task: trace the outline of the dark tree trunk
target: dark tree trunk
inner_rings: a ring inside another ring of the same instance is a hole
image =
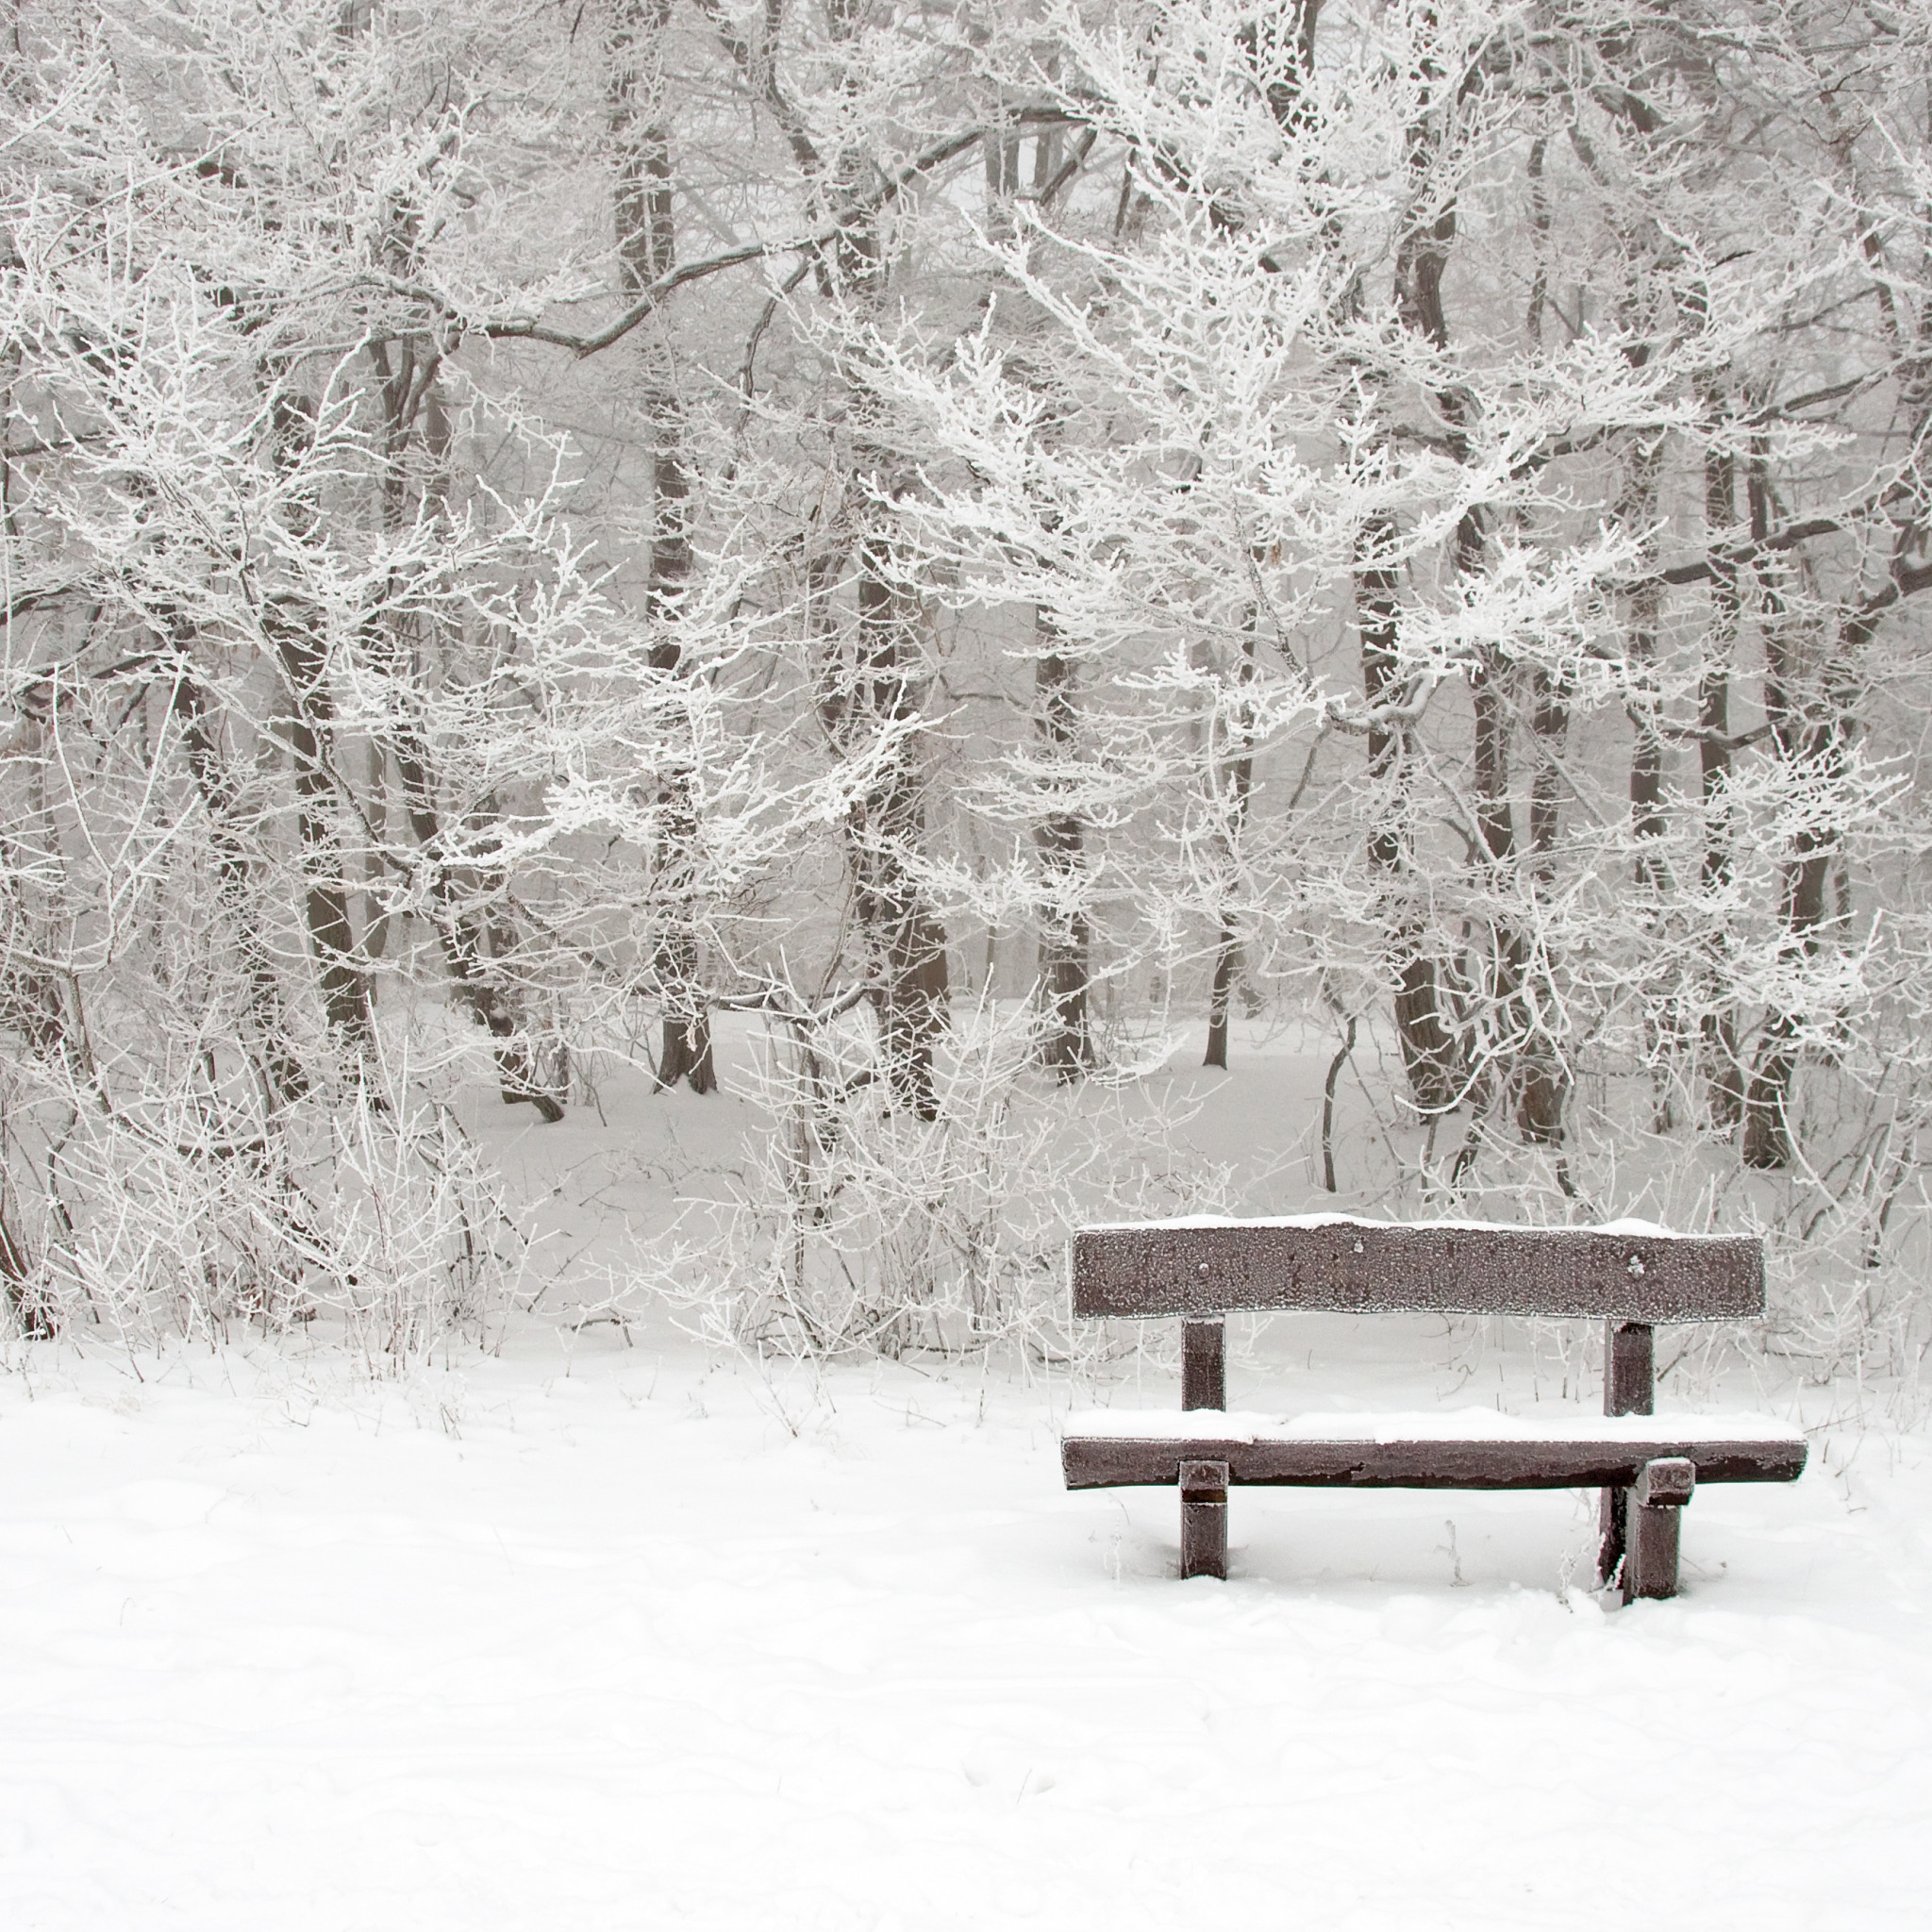
[[[1758,569],[1765,654],[1763,706],[1775,755],[1787,767],[1834,777],[1841,769],[1851,726],[1850,707],[1827,669],[1808,696],[1799,690],[1801,670],[1775,566],[1766,562]],[[1804,1020],[1796,1012],[1774,1009],[1765,1020],[1742,1103],[1742,1159],[1748,1167],[1772,1170],[1790,1166],[1795,1152],[1790,1113]],[[1779,906],[1782,953],[1790,960],[1817,953],[1827,920],[1827,884],[1840,841],[1834,829],[1807,824],[1797,833],[1783,866]],[[1755,443],[1746,477],[1753,538],[1770,532],[1774,508],[1768,463],[1761,443]],[[1871,634],[1868,616],[1850,619],[1834,643],[1840,658]]]
[[[1556,880],[1555,848],[1559,829],[1557,760],[1562,753],[1569,719],[1567,700],[1562,687],[1541,668],[1533,674],[1531,728],[1538,758],[1531,782],[1529,826],[1532,877],[1539,890],[1553,890]],[[1537,1144],[1559,1146],[1564,1139],[1563,1115],[1570,1089],[1569,1074],[1555,1042],[1545,1031],[1525,1027],[1518,1124],[1525,1140]]]
[[[1628,592],[1626,619],[1627,649],[1637,692],[1632,710],[1636,732],[1628,777],[1632,832],[1638,847],[1634,863],[1635,881],[1644,898],[1654,897],[1668,882],[1655,845],[1667,828],[1662,806],[1663,743],[1654,690],[1650,688],[1655,666],[1660,596],[1657,585],[1646,582]],[[1630,479],[1619,518],[1628,528],[1648,529],[1657,515],[1659,446],[1641,443],[1632,456]]]
[[[1630,695],[1627,708],[1635,730],[1627,783],[1634,858],[1635,902],[1632,915],[1645,932],[1645,960],[1662,959],[1662,971],[1673,970],[1659,950],[1662,903],[1671,882],[1660,844],[1668,828],[1663,804],[1663,741],[1660,696],[1655,681],[1661,591],[1656,581],[1645,578],[1624,596],[1624,628]],[[1674,1127],[1674,1064],[1678,1063],[1684,1043],[1681,989],[1668,981],[1645,986],[1644,1025],[1653,1078],[1653,1129],[1661,1135]],[[1633,441],[1617,519],[1628,530],[1648,533],[1657,523],[1661,437],[1640,432]],[[1647,569],[1652,545],[1646,536],[1643,556]]]
[[[1388,883],[1390,958],[1396,980],[1394,1008],[1398,1037],[1413,1098],[1424,1114],[1443,1113],[1463,1099],[1468,1074],[1449,1013],[1443,963],[1431,948],[1416,903],[1414,856],[1407,798],[1411,725],[1403,722],[1372,724],[1368,741],[1370,778],[1383,787],[1387,802],[1370,841],[1370,861]],[[1395,307],[1405,328],[1439,350],[1448,344],[1441,285],[1458,224],[1456,203],[1438,198],[1433,168],[1445,129],[1446,104],[1431,100],[1439,74],[1429,70],[1406,140],[1410,205],[1393,264]],[[1367,525],[1357,544],[1354,578],[1365,699],[1372,710],[1401,699],[1396,650],[1399,576],[1389,558],[1395,537],[1392,520],[1382,514]],[[1480,549],[1481,523],[1465,516],[1457,530],[1456,558],[1458,572],[1473,563]],[[1438,405],[1449,407],[1452,437],[1460,437],[1460,399],[1438,395]],[[1300,25],[1311,37],[1315,9],[1307,8]]]
[[[1740,601],[1737,563],[1724,549],[1736,515],[1736,462],[1730,453],[1712,450],[1705,462],[1705,508],[1711,565],[1711,625],[1699,702],[1701,801],[1704,814],[1704,849],[1700,878],[1707,908],[1714,908],[1729,885],[1734,872],[1728,793],[1733,759],[1730,741],[1730,659],[1738,637]],[[1743,1116],[1744,1085],[1738,1043],[1738,1024],[1723,933],[1713,929],[1708,974],[1711,991],[1702,1020],[1707,1101],[1711,1124],[1722,1132],[1734,1132]]]
[[[563,1118],[561,1102],[540,1076],[535,1053],[510,993],[489,965],[477,913],[464,907],[455,867],[444,851],[441,821],[425,750],[419,736],[407,729],[397,734],[395,756],[408,819],[429,873],[429,915],[459,1001],[491,1034],[503,1101],[507,1104],[532,1103],[547,1123]]]
[[[338,793],[334,717],[317,611],[291,601],[267,607],[263,631],[273,645],[291,706],[283,729],[293,765],[307,925],[331,1038],[361,1061],[374,1061],[375,1045],[367,980],[357,949],[333,809]],[[291,476],[314,441],[314,405],[309,399],[284,389],[272,403],[276,469]],[[309,491],[295,491],[287,511],[298,535],[311,536],[319,518]]]
[[[1789,1115],[1791,1084],[1796,1071],[1796,1016],[1774,1011],[1766,1018],[1743,1099],[1741,1154],[1745,1165],[1761,1170],[1789,1166],[1793,1152]],[[1783,595],[1781,564],[1759,553],[1757,574],[1760,625],[1765,658],[1762,700],[1776,756],[1788,760],[1795,754],[1798,733],[1792,700],[1791,638]],[[1762,438],[1754,438],[1747,467],[1747,500],[1754,547],[1769,539],[1774,508],[1767,445]],[[1788,866],[1781,891],[1781,910],[1787,934],[1790,936],[1794,880]]]
[[[1774,1009],[1766,1018],[1743,1101],[1743,1160],[1748,1167],[1785,1168],[1795,1156],[1790,1109],[1804,1022],[1800,1013]],[[1779,908],[1783,952],[1790,959],[1817,956],[1839,923],[1827,890],[1840,853],[1840,836],[1835,828],[1806,825],[1797,832],[1783,868]],[[1829,678],[1816,702],[1816,711],[1801,731],[1793,729],[1790,757],[1826,780],[1840,776],[1852,728],[1852,708],[1845,694],[1832,689]]]
[[[223,753],[208,695],[189,672],[184,658],[174,686],[173,710],[181,724],[188,765],[208,820],[216,866],[218,902],[233,924],[250,1039],[247,1043],[272,1111],[302,1100],[309,1091],[309,1077],[291,1046],[291,1034],[278,974],[262,927],[266,895],[261,862],[249,852],[239,819],[242,791]]]
[[[1034,827],[1034,841],[1044,870],[1046,889],[1039,950],[1040,981],[1044,1008],[1040,1055],[1044,1065],[1061,1084],[1075,1082],[1091,1064],[1093,1057],[1090,1021],[1091,927],[1081,901],[1085,865],[1085,827],[1079,816],[1071,810],[1048,811]],[[1036,610],[1036,730],[1050,765],[1070,764],[1076,758],[1077,693],[1074,662],[1054,646],[1058,639],[1045,610]]]
[[[1531,731],[1535,756],[1527,810],[1532,884],[1539,892],[1552,892],[1557,881],[1556,848],[1560,827],[1559,761],[1565,750],[1569,719],[1568,694],[1562,681],[1539,666],[1531,677]],[[1570,1091],[1570,1074],[1555,1041],[1540,1028],[1525,1040],[1517,1123],[1525,1141],[1557,1147],[1564,1140],[1564,1113]],[[1545,138],[1534,142],[1528,161],[1537,261],[1526,317],[1526,331],[1532,344],[1540,348],[1548,293],[1547,243],[1552,220],[1544,183]],[[1570,1192],[1567,1164],[1559,1158],[1557,1174]]]
[[[612,36],[611,126],[617,159],[616,227],[622,292],[631,300],[675,267],[675,210],[660,46],[670,15],[669,0],[634,0],[621,9]],[[698,978],[700,950],[694,918],[696,824],[689,774],[674,771],[659,791],[665,827],[657,860],[665,922],[653,954],[653,972],[664,1008],[655,1080],[659,1091],[685,1080],[701,1094],[717,1089],[709,1017]],[[683,450],[683,420],[668,342],[656,327],[641,339],[644,363],[642,407],[652,440],[653,531],[647,593],[652,668],[674,679],[687,674],[677,627],[692,568],[690,479]]]
[[[1083,903],[1086,865],[1086,825],[1077,811],[1050,808],[1034,826],[1033,839],[1046,880],[1038,952],[1040,995],[1042,1005],[1040,1054],[1042,1064],[1061,1085],[1077,1082],[1095,1062],[1091,1013],[1092,927]],[[1035,607],[1035,730],[1048,767],[1073,775],[1078,757],[1078,691],[1076,664],[1062,650],[1050,612]],[[1008,240],[1013,229],[1013,201],[1021,183],[1021,138],[1005,134],[986,139],[984,159],[990,234]],[[1045,205],[1064,185],[1059,173],[1060,135],[1049,128],[1035,137],[1031,188],[1037,205]]]
[[[1229,1013],[1241,964],[1241,939],[1232,914],[1224,911],[1219,929],[1210,993],[1208,1031],[1204,1066],[1227,1070]],[[1244,700],[1237,704],[1233,735],[1240,753],[1227,766],[1228,793],[1224,808],[1227,827],[1226,857],[1231,871],[1235,864],[1252,785],[1253,766],[1247,708]],[[1238,681],[1244,687],[1255,674],[1255,614],[1251,609],[1244,632]],[[1212,762],[1216,753],[1210,741],[1208,756]]]
[[[1367,845],[1371,863],[1383,879],[1389,961],[1395,983],[1394,1010],[1399,1043],[1415,1105],[1424,1113],[1438,1113],[1456,1106],[1461,1092],[1455,1039],[1445,1016],[1440,963],[1428,946],[1425,926],[1417,910],[1417,891],[1407,805],[1408,726],[1377,722],[1368,733],[1368,775],[1380,790],[1375,825]],[[1379,560],[1394,539],[1391,526],[1380,521],[1366,533],[1354,575],[1364,693],[1372,711],[1398,700],[1395,649],[1398,578],[1394,569]]]
[[[408,820],[428,874],[429,915],[459,1001],[491,1035],[502,1099],[507,1104],[531,1103],[547,1123],[563,1118],[562,1102],[542,1078],[516,993],[500,970],[492,970],[482,941],[482,922],[503,887],[471,891],[468,906],[458,874],[462,869],[447,848],[430,746],[414,720],[405,717],[391,730],[391,741]],[[425,492],[430,507],[440,510],[446,487],[451,425],[437,384],[437,355],[428,346],[405,339],[370,346],[385,413],[387,442],[382,504],[387,527],[399,528],[407,512],[406,452],[418,431],[429,472]],[[391,652],[399,684],[407,687],[423,643],[406,616],[373,642]],[[513,928],[498,906],[497,931],[513,944]]]
[[[1210,990],[1209,1017],[1203,1066],[1226,1071],[1228,1063],[1229,1011],[1240,962],[1240,941],[1232,927],[1224,924],[1219,933]]]
[[[298,831],[306,886],[306,917],[330,1034],[361,1059],[374,1060],[375,1045],[366,976],[358,961],[332,810],[336,798],[332,708],[321,652],[305,611],[278,612],[269,626],[293,706],[283,728],[294,766]]]
[[[917,642],[915,599],[898,571],[891,526],[891,503],[902,488],[896,456],[878,433],[884,408],[859,356],[842,366],[852,425],[850,478],[846,497],[857,586],[856,641],[851,660],[822,667],[821,720],[841,754],[872,744],[874,732],[893,734],[877,775],[853,806],[847,824],[857,921],[863,932],[876,985],[884,1071],[892,1106],[929,1123],[939,1117],[935,1050],[949,1019],[947,939],[922,875],[927,841],[924,731],[916,728],[924,673]],[[837,155],[827,175],[836,214],[832,242],[817,255],[822,288],[864,308],[882,300],[886,280],[876,209],[864,192],[876,172],[870,157],[855,146]],[[843,58],[858,62],[863,14],[855,0],[829,0],[827,23]],[[828,581],[837,569],[829,559],[823,567]]]
[[[881,1023],[887,1080],[894,1104],[929,1122],[939,1114],[933,1064],[937,1041],[946,1024],[949,992],[946,936],[917,872],[926,841],[924,780],[916,734],[898,738],[879,777],[857,808],[852,827],[856,880],[855,908],[873,950],[879,976]],[[887,542],[874,531],[858,544],[858,696],[876,725],[895,724],[916,715],[915,662],[906,591],[893,579]]]

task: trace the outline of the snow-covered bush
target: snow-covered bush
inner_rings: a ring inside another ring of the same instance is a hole
[[[765,1354],[819,1357],[855,1351],[975,1350],[992,1346],[1059,1352],[1079,1341],[1066,1331],[1064,1260],[1069,1232],[1081,1222],[1225,1208],[1228,1174],[1187,1147],[1187,1108],[1163,1106],[1132,1083],[1070,1091],[1039,1068],[1039,1012],[984,1003],[948,1031],[936,1060],[934,1119],[892,1107],[879,1074],[874,1013],[863,1005],[825,1018],[800,1006],[769,1022],[758,1046],[754,1096],[759,1113],[733,1194],[693,1206],[672,1234],[646,1245],[628,1285],[661,1293],[707,1338]]]
[[[156,1348],[175,1336],[204,1341],[297,1336],[341,1342],[370,1374],[399,1374],[444,1344],[484,1345],[498,1333],[522,1265],[523,1241],[500,1190],[448,1109],[402,1081],[397,1107],[363,1091],[271,1121],[202,1087],[156,1085],[142,1095],[117,1086],[111,1107],[94,1091],[23,1092],[11,1069],[7,1112],[15,1160],[29,1159],[48,1176],[44,1193],[11,1198],[8,1294],[28,1334],[62,1335],[75,1343]]]

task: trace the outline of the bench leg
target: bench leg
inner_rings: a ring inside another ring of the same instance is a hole
[[[1627,1492],[1627,1541],[1623,1573],[1623,1596],[1625,1604],[1637,1599],[1666,1599],[1677,1594],[1681,1516],[1694,1487],[1695,1466],[1689,1458],[1662,1458],[1643,1465],[1635,1488]]]
[[[1224,1462],[1183,1461],[1179,1470],[1181,1495],[1181,1556],[1180,1574],[1183,1578],[1204,1575],[1225,1579],[1228,1466]]]
[[[1628,1504],[1629,1491],[1622,1488],[1609,1488],[1600,1491],[1599,1542],[1597,1561],[1597,1588],[1607,1588],[1617,1574],[1618,1564],[1626,1555]]]
[[[1654,1407],[1654,1334],[1650,1324],[1610,1319],[1605,1325],[1605,1411],[1606,1415],[1652,1414]],[[1600,1493],[1600,1531],[1597,1577],[1598,1588],[1607,1587],[1627,1552],[1629,1491],[1623,1489],[1604,1489]]]

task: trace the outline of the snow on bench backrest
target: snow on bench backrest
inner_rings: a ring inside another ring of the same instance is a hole
[[[1381,1223],[1340,1215],[1239,1221],[1204,1217],[1082,1228],[1072,1242],[1074,1311],[1095,1317],[1208,1316],[1226,1312],[1275,1310],[1442,1311],[1610,1319],[1646,1324],[1748,1318],[1764,1312],[1763,1245],[1754,1237],[1680,1235],[1644,1222],[1624,1221],[1594,1228],[1536,1228],[1468,1222]]]

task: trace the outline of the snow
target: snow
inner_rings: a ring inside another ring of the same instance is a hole
[[[1629,1923],[1674,1932],[1855,1932],[1924,1923],[1924,1823],[1932,1813],[1932,1438],[1894,1428],[1858,1391],[1704,1378],[1690,1356],[1666,1371],[1664,1399],[1809,1425],[1810,1465],[1798,1483],[1701,1488],[1684,1524],[1684,1595],[1620,1609],[1588,1591],[1596,1505],[1587,1493],[1240,1489],[1230,1505],[1230,1580],[1177,1581],[1178,1507],[1172,1490],[1064,1491],[1058,1444],[1075,1404],[1182,1422],[1176,1375],[1125,1366],[1099,1388],[937,1360],[785,1375],[714,1358],[658,1320],[586,1328],[568,1351],[534,1322],[513,1328],[502,1352],[374,1391],[325,1355],[295,1362],[259,1349],[126,1358],[38,1349],[0,1393],[0,1932],[986,1932],[1318,1926],[1330,1932],[1464,1932]],[[1459,1330],[1437,1317],[1309,1315],[1230,1330],[1229,1396],[1240,1418],[1358,1427],[1418,1415],[1484,1428],[1613,1425],[1530,1324]],[[552,1129],[480,1092],[472,1125],[543,1201],[556,1252],[608,1257],[626,1228],[662,1224],[672,1174],[731,1158],[745,1103],[728,1090],[708,1102],[618,1078]],[[1227,1097],[1192,1130],[1234,1154],[1270,1143],[1257,1124],[1310,1118],[1326,1058],[1263,1063],[1252,1048],[1234,1075],[1178,1075]]]
[[[1255,1412],[1118,1409],[1087,1409],[1069,1414],[1063,1430],[1065,1436],[1107,1440],[1213,1440],[1219,1441],[1355,1441],[1376,1442],[1486,1441],[1744,1442],[1783,1445],[1803,1442],[1804,1433],[1796,1425],[1760,1415],[1666,1413],[1651,1416],[1553,1413],[1529,1419],[1472,1406],[1447,1411],[1365,1412],[1341,1411],[1283,1416]]]
[[[1681,1234],[1647,1220],[1625,1218],[1575,1228],[1457,1218],[1422,1218],[1399,1222],[1339,1212],[1319,1212],[1275,1216],[1232,1216],[1201,1214],[1126,1223],[1091,1224],[1084,1232],[1208,1229],[1239,1226],[1306,1229],[1341,1226],[1522,1233],[1574,1232],[1605,1235],[1620,1238],[1655,1238],[1679,1241],[1736,1239],[1723,1234]]]
[[[1069,1390],[956,1366],[834,1370],[815,1384],[714,1363],[671,1335],[598,1329],[564,1366],[548,1336],[515,1336],[506,1355],[381,1392],[239,1354],[131,1363],[55,1357],[0,1381],[0,1923],[10,1928],[828,1928],[1262,1926],[1853,1928],[1923,1924],[1923,1824],[1931,1811],[1931,1457],[1921,1436],[1824,1434],[1800,1484],[1702,1491],[1685,1532],[1686,1595],[1617,1611],[1579,1589],[1594,1530],[1589,1497],[1242,1491],[1233,1507],[1231,1581],[1175,1581],[1176,1507],[1168,1491],[1063,1492],[1056,1448]],[[1391,1325],[1317,1317],[1286,1360],[1235,1371],[1238,1396],[1264,1415],[1290,1381],[1357,1385]],[[1426,1357],[1374,1381],[1429,1399],[1442,1372]]]

